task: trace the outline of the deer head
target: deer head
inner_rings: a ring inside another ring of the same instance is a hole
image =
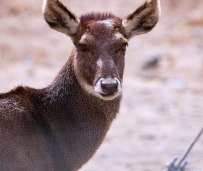
[[[89,93],[104,100],[112,100],[118,96],[120,96],[122,91],[122,83],[125,61],[124,57],[128,40],[137,35],[146,33],[152,30],[152,29],[157,23],[160,16],[160,0],[150,0],[146,2],[134,12],[125,19],[123,20],[109,13],[93,13],[82,15],[79,19],[61,3],[57,0],[45,0],[43,7],[44,18],[51,28],[63,33],[71,38],[75,46],[74,51],[74,60],[73,65],[75,74],[78,81],[82,88]]]

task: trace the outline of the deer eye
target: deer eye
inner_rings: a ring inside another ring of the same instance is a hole
[[[82,44],[78,44],[78,49],[82,52],[88,52],[89,51],[87,47],[85,46],[87,45]]]
[[[120,50],[122,51],[126,51],[126,46],[128,46],[128,43],[124,43],[121,48]]]
[[[116,53],[121,52],[125,52],[126,50],[126,46],[128,46],[128,43],[124,43],[120,48],[115,51]]]

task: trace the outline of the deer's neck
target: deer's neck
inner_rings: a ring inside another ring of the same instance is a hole
[[[50,135],[54,135],[54,139],[52,143],[58,144],[63,152],[62,153],[67,163],[72,163],[76,166],[70,166],[71,170],[76,170],[86,162],[91,157],[102,142],[109,128],[119,109],[120,101],[120,97],[114,99],[110,101],[105,101],[91,95],[86,92],[81,86],[78,82],[74,72],[73,61],[74,56],[72,54],[67,62],[57,76],[53,83],[49,87],[45,89],[45,95],[44,106],[46,111],[42,114],[47,124],[50,129]]]
[[[74,53],[72,53],[67,62],[63,67],[51,85],[46,89],[48,102],[52,107],[49,108],[55,111],[55,109],[58,109],[57,113],[61,113],[67,115],[74,115],[74,117],[78,117],[81,121],[81,123],[84,123],[84,119],[91,121],[93,121],[93,116],[102,115],[107,120],[109,120],[108,123],[112,123],[111,122],[115,117],[119,109],[121,97],[116,98],[113,100],[109,101],[105,101],[94,96],[85,91],[79,83],[76,77],[74,69]]]
[[[73,68],[73,64],[72,60],[73,58],[73,54],[71,54],[71,55],[66,63],[62,68],[52,83],[46,90],[47,95],[50,100],[50,102],[54,104],[55,103],[61,103],[61,101],[63,101],[69,96],[73,93],[73,89],[79,89],[79,87],[76,80]]]

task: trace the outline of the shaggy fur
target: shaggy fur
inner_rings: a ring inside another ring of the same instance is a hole
[[[154,21],[158,21],[157,4],[157,0],[150,1],[150,5],[145,5],[139,9],[128,18],[128,21],[124,27],[121,19],[111,14],[106,13],[102,14],[98,13],[93,13],[81,16],[80,23],[72,12],[71,12],[57,0],[46,0],[43,9],[45,19],[51,28],[70,36],[75,46],[67,62],[53,81],[49,86],[42,89],[37,89],[20,86],[6,93],[0,93],[0,170],[5,171],[76,171],[91,158],[102,142],[113,120],[119,111],[122,94],[122,84],[125,61],[125,51],[128,39],[135,35],[134,32],[136,22],[135,18],[138,14],[140,19],[144,22],[147,14],[151,14]],[[146,13],[146,10],[152,12]],[[107,86],[104,86],[104,81]],[[100,91],[104,92],[102,95]]]

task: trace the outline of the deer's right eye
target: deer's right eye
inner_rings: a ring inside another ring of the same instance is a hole
[[[82,52],[88,52],[89,51],[87,47],[85,46],[87,45],[82,44],[78,44],[78,49]]]
[[[122,51],[126,51],[126,46],[128,46],[128,43],[124,43],[121,48],[120,50]]]

